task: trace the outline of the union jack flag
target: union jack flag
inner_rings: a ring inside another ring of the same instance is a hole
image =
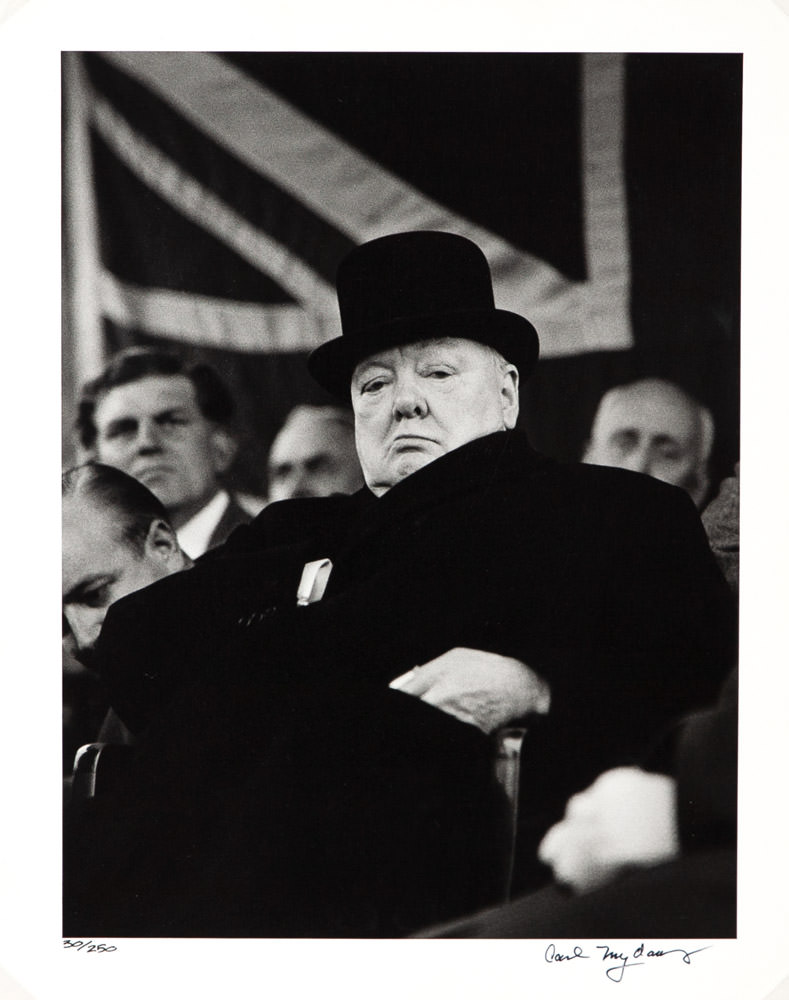
[[[95,374],[109,353],[130,343],[169,343],[201,351],[234,385],[242,423],[252,430],[237,475],[247,487],[261,492],[266,447],[291,404],[323,398],[303,371],[306,351],[340,332],[332,282],[337,263],[353,246],[382,234],[411,229],[438,229],[466,234],[481,246],[491,265],[497,305],[527,315],[540,332],[544,363],[523,416],[537,444],[559,453],[572,451],[604,383],[635,373],[639,363],[670,376],[697,369],[695,391],[736,428],[736,363],[739,189],[740,60],[739,56],[629,57],[617,54],[279,53],[118,52],[64,54],[67,287],[67,392]]]

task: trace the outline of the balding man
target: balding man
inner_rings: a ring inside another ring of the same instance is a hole
[[[93,670],[85,671],[70,661],[72,657],[88,668],[93,667],[93,651],[107,611],[113,602],[168,575],[190,567],[191,561],[182,551],[163,505],[144,485],[114,467],[91,463],[70,469],[62,474],[62,600],[64,653],[64,771],[69,774],[76,747],[97,739],[102,742],[130,742],[130,734],[113,711],[108,711],[107,697]]]
[[[708,462],[714,440],[714,423],[710,412],[674,383],[655,378],[647,378],[613,388],[604,395],[599,404],[583,459],[587,463],[621,468],[646,474],[662,481],[685,489],[699,509],[705,500],[709,484]]]
[[[83,662],[90,657],[108,609],[114,601],[192,564],[180,547],[163,505],[145,486],[115,468],[91,463],[68,470],[62,477],[62,613],[79,657]]]
[[[308,364],[314,379],[354,410],[356,443],[366,486],[352,495],[274,503],[191,570],[116,603],[96,647],[110,691],[135,710],[127,721],[145,732],[133,787],[122,789],[83,831],[93,846],[69,909],[69,933],[264,936],[396,936],[493,899],[500,888],[496,849],[500,801],[492,779],[490,732],[510,720],[529,720],[523,779],[522,846],[533,878],[537,843],[570,796],[602,770],[638,753],[668,717],[711,696],[729,657],[728,597],[692,503],[681,493],[625,471],[561,465],[536,454],[516,429],[520,384],[537,362],[538,335],[525,317],[495,308],[488,262],[474,243],[453,234],[422,232],[383,237],[355,249],[340,266],[337,283],[343,334],[314,351]]]
[[[355,493],[364,483],[355,447],[353,414],[349,409],[335,406],[315,406],[301,405],[291,410],[271,447],[268,460],[268,500],[275,501],[296,498],[329,496],[336,493]]]

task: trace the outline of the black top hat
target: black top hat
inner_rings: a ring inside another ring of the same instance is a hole
[[[462,337],[488,345],[517,367],[522,378],[527,377],[536,363],[540,343],[533,324],[518,314],[495,308],[490,272],[486,258],[474,242],[458,235],[443,232],[415,231],[381,237],[353,249],[339,265],[336,283],[343,335],[317,347],[308,358],[308,369],[317,382],[337,396],[348,398],[353,369],[364,358],[391,347],[437,337]]]

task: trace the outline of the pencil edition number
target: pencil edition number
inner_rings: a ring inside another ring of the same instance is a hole
[[[107,953],[116,951],[118,949],[115,945],[100,943],[95,943],[91,940],[69,939],[64,939],[64,948],[80,951],[99,953]]]

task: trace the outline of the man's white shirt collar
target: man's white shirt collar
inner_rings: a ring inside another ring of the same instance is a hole
[[[176,532],[179,544],[183,551],[193,559],[199,558],[208,548],[210,539],[230,503],[230,497],[226,491],[220,491],[203,508]]]

